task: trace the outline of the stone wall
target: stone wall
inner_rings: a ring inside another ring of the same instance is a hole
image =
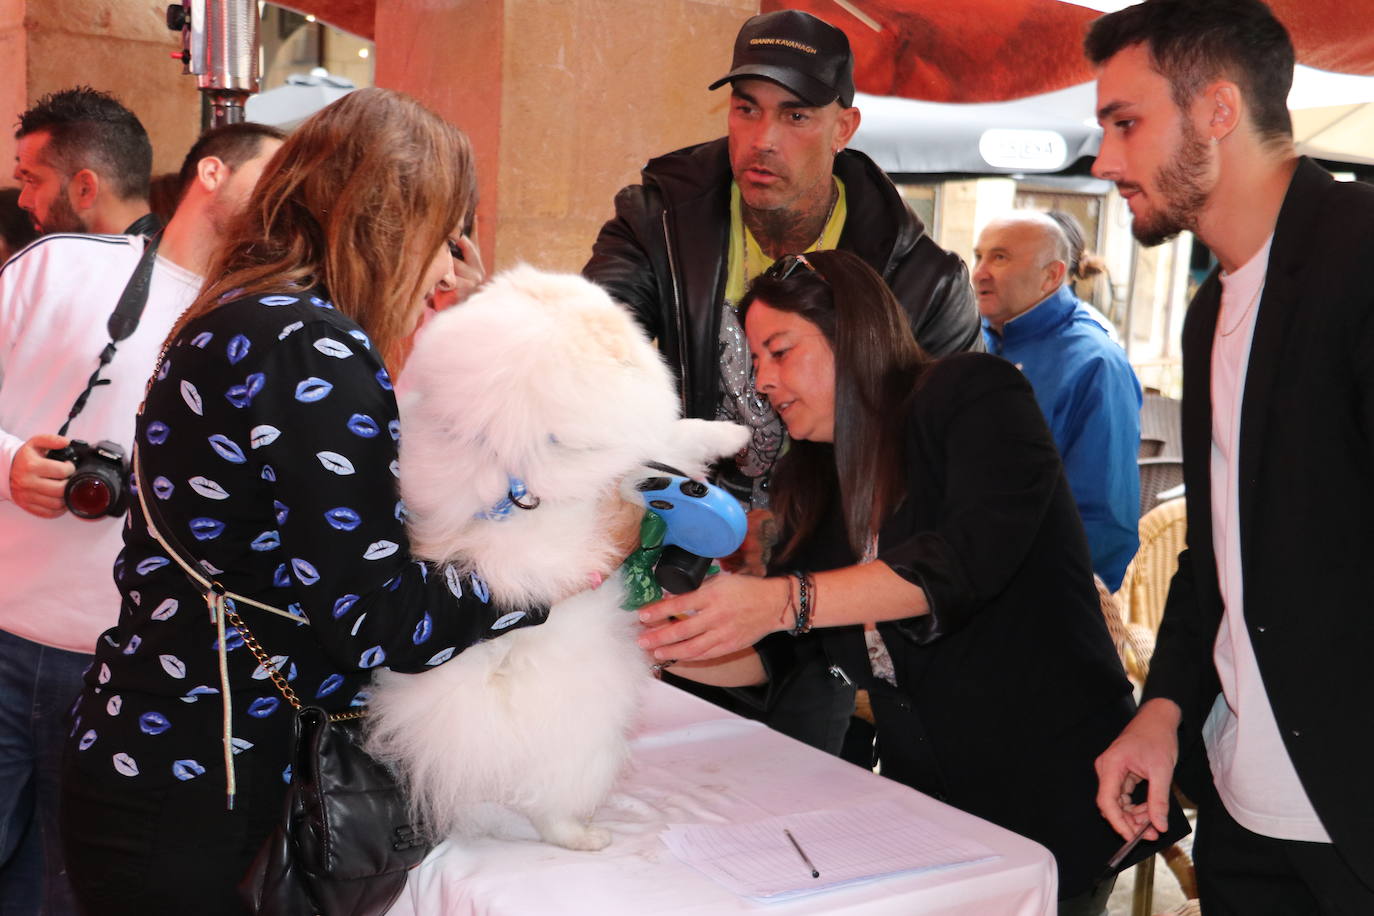
[[[728,70],[734,37],[743,21],[758,11],[758,0],[411,0],[379,6],[377,14],[377,83],[416,95],[471,134],[477,151],[481,185],[480,238],[488,268],[502,268],[523,260],[544,267],[576,271],[587,258],[598,227],[611,214],[614,191],[637,179],[640,167],[652,156],[725,133],[726,95],[706,91],[707,84]]]
[[[577,270],[587,258],[598,227],[611,214],[614,191],[636,180],[643,164],[654,155],[724,134],[728,97],[705,86],[728,70],[734,37],[743,21],[758,11],[758,0],[387,0],[373,8],[377,84],[411,93],[470,134],[476,151],[480,179],[479,238],[489,270],[525,260],[543,267]],[[174,170],[200,128],[200,100],[194,82],[169,55],[180,49],[179,36],[164,28],[165,0],[0,0],[0,124],[0,159],[13,161],[13,126],[18,114],[47,92],[84,83],[113,92],[142,119],[154,142],[156,172]],[[288,6],[347,27],[365,22],[364,0],[345,2],[348,22],[337,22],[332,0],[293,0]]]
[[[84,84],[113,93],[140,118],[154,143],[154,173],[176,170],[201,128],[200,99],[193,77],[182,75],[182,65],[169,56],[180,49],[180,35],[165,28],[165,3],[152,0],[0,0],[0,162],[13,163],[15,152],[13,134],[18,115],[47,93]]]

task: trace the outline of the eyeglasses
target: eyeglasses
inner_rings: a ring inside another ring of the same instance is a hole
[[[763,276],[775,280],[781,281],[786,280],[801,267],[813,274],[824,283],[825,277],[810,262],[804,254],[787,255],[780,259],[764,272]]]

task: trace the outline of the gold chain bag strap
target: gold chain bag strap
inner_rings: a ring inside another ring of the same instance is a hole
[[[132,456],[136,492],[151,535],[203,594],[218,632],[227,788],[231,809],[235,787],[231,736],[232,702],[228,681],[225,634],[227,620],[295,712],[290,781],[287,791],[283,821],[264,844],[238,887],[251,912],[260,916],[297,916],[306,912],[323,916],[382,916],[404,889],[409,869],[419,864],[431,847],[423,826],[414,822],[406,799],[392,772],[364,751],[360,721],[367,715],[364,709],[330,715],[318,707],[303,704],[286,678],[242,620],[237,607],[244,605],[283,616],[300,625],[307,620],[231,591],[199,569],[147,500],[137,445]]]

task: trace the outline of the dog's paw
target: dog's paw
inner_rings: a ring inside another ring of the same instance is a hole
[[[610,830],[565,819],[551,819],[533,819],[534,824],[540,836],[545,842],[572,850],[587,851],[598,851],[609,845],[612,838]]]

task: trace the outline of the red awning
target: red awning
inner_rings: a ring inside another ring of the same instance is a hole
[[[785,0],[762,0],[762,10],[803,9],[843,29],[849,37],[856,57],[855,83],[860,92],[942,102],[983,102],[1010,99],[1052,91],[1092,79],[1092,72],[1082,54],[1082,39],[1088,24],[1103,13],[1061,0]],[[1267,0],[1293,36],[1300,62],[1317,69],[1374,76],[1374,30],[1368,3],[1358,0]]]

